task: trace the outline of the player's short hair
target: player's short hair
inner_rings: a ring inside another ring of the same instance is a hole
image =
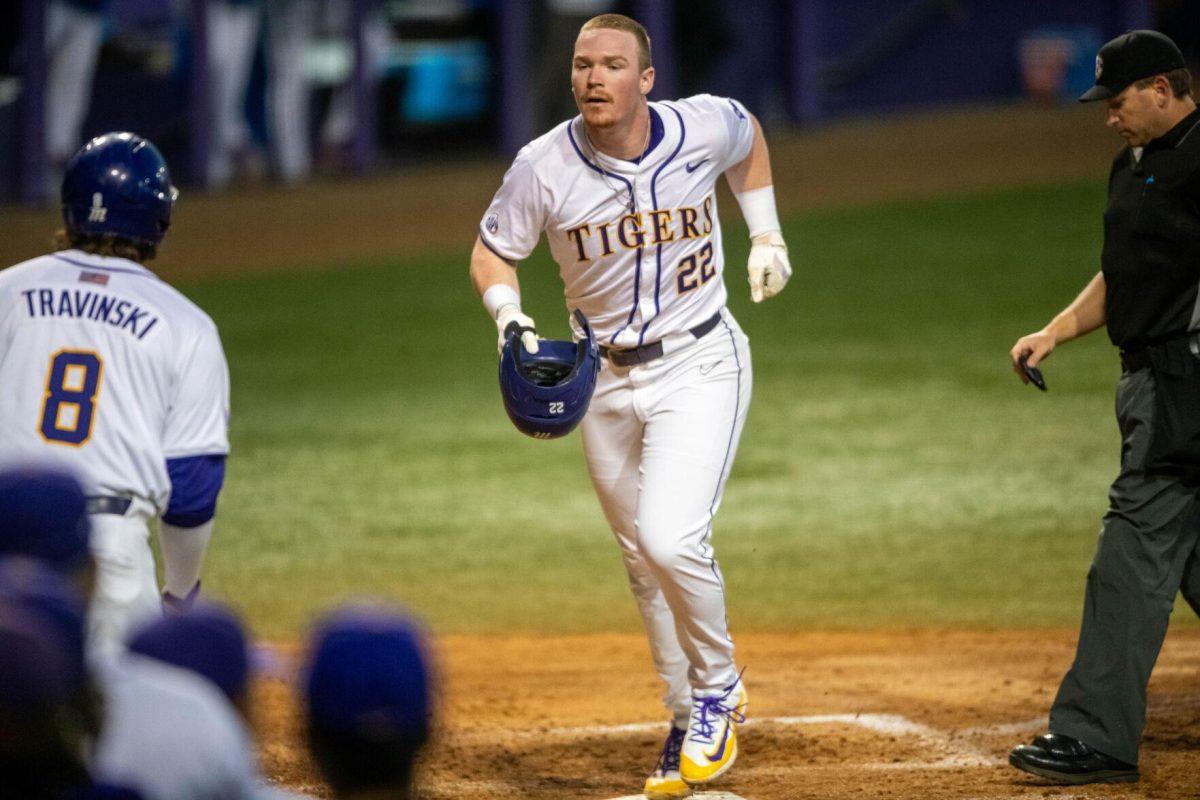
[[[1186,66],[1161,74],[1167,79],[1174,97],[1180,99],[1192,96],[1192,76]],[[1135,88],[1144,89],[1152,85],[1159,75],[1155,75],[1135,81]]]
[[[652,66],[651,49],[650,39],[645,29],[639,22],[625,15],[614,13],[607,13],[596,16],[589,20],[581,27],[580,32],[598,29],[609,29],[623,31],[633,35],[638,45],[639,70],[644,71]]]
[[[53,246],[56,251],[76,249],[95,255],[124,258],[142,263],[152,260],[157,254],[157,245],[146,242],[136,242],[126,238],[108,234],[98,235],[77,233],[60,227],[54,234]]]

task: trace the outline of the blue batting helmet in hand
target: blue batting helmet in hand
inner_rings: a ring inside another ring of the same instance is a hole
[[[600,355],[591,327],[582,313],[576,310],[574,315],[586,337],[578,342],[539,339],[537,353],[529,353],[521,344],[520,331],[515,330],[509,334],[502,352],[499,369],[499,382],[504,405],[509,417],[518,430],[534,438],[549,439],[564,436],[576,427],[587,411],[597,378]]]
[[[64,221],[69,232],[81,235],[111,235],[143,244],[155,245],[160,242],[169,227],[173,206],[178,193],[172,183],[165,160],[152,143],[134,133],[116,132],[94,138],[76,152],[67,165],[62,185],[61,196]]]

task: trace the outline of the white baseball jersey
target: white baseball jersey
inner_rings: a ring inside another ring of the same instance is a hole
[[[143,266],[132,261],[70,250],[33,259],[0,272],[0,447],[0,460],[56,462],[80,475],[88,495],[132,495],[149,501],[162,513],[172,489],[165,460],[200,455],[222,455],[228,453],[229,376],[215,324],[202,310]]]
[[[726,304],[722,248],[715,187],[719,175],[749,155],[755,130],[744,107],[734,100],[705,95],[675,101],[649,103],[651,111],[661,120],[662,137],[638,163],[614,158],[592,148],[580,117],[559,125],[520,150],[479,226],[482,241],[498,255],[513,262],[528,258],[544,231],[563,280],[568,308],[583,310],[601,343],[617,348],[636,347],[688,329],[708,320]]]

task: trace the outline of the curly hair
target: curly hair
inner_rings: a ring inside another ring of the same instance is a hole
[[[96,235],[76,233],[60,227],[53,235],[53,244],[55,251],[76,249],[95,255],[124,258],[142,263],[152,260],[157,255],[157,245],[132,240],[110,234]]]

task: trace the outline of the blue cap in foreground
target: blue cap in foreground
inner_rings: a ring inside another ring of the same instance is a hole
[[[188,613],[161,617],[135,632],[128,643],[129,650],[196,673],[210,680],[234,703],[245,699],[249,678],[249,663],[247,638],[242,624],[232,611],[212,603],[201,603],[193,607]]]
[[[18,555],[43,559],[62,571],[70,571],[86,565],[90,557],[88,546],[89,524],[86,512],[86,501],[82,488],[76,479],[65,472],[40,468],[14,468],[0,472],[0,555]]]

